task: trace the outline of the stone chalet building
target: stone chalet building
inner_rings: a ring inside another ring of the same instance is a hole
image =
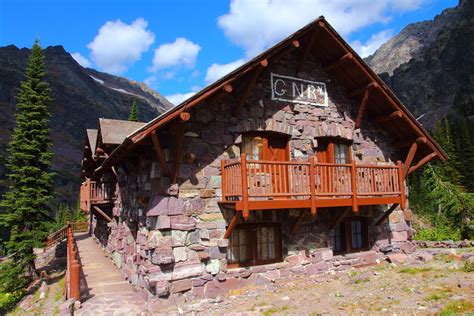
[[[281,278],[304,277],[330,270],[341,270],[353,266],[375,263],[391,253],[409,253],[414,250],[407,197],[406,176],[433,159],[446,160],[445,153],[386,85],[323,18],[321,17],[180,104],[147,123],[100,119],[99,130],[88,130],[82,163],[81,209],[90,214],[90,232],[129,282],[147,299],[178,297],[189,299],[212,298],[243,286],[267,285]]]

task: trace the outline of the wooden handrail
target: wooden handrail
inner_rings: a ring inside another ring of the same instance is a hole
[[[67,229],[67,266],[65,287],[65,293],[66,299],[73,298],[77,301],[81,300],[80,299],[80,280],[81,268],[78,251],[76,243],[74,239],[73,230],[70,225]]]
[[[400,166],[394,165],[380,165],[356,164],[355,161],[343,164],[314,162],[314,157],[304,161],[275,161],[248,159],[245,154],[241,154],[240,160],[229,160],[221,162],[222,186],[222,202],[241,202],[244,219],[248,215],[249,201],[294,200],[311,200],[310,207],[313,215],[320,199],[329,199],[334,198],[351,199],[353,211],[358,211],[360,199],[372,198],[376,198],[377,203],[382,203],[381,198],[389,197],[392,204],[394,196],[404,200],[404,182],[399,179]]]

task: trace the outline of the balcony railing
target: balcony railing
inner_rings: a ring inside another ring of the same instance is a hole
[[[403,208],[405,204],[405,193],[402,163],[388,166],[376,165],[357,165],[353,162],[349,164],[320,163],[314,161],[314,157],[310,157],[307,161],[275,161],[247,160],[246,156],[242,155],[239,160],[230,160],[222,161],[222,201],[226,203],[235,203],[238,210],[242,210],[245,216],[248,211],[254,209],[277,208],[298,208],[309,207],[315,215],[317,207],[352,206],[353,210],[357,211],[359,205],[367,205],[400,203]]]
[[[90,211],[92,204],[102,204],[111,203],[115,200],[114,193],[114,188],[110,184],[97,182],[95,181],[87,180],[82,183],[80,191],[80,209],[84,211]]]

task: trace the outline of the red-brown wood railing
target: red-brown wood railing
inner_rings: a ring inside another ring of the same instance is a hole
[[[97,203],[106,203],[114,201],[114,195],[113,188],[110,184],[106,183],[102,183],[90,180],[87,180],[82,183],[80,190],[80,209],[84,211],[91,211],[91,205]]]
[[[81,300],[80,299],[80,281],[81,267],[79,258],[78,249],[74,238],[72,226],[68,226],[67,231],[67,268],[66,272],[65,293],[66,299],[73,298],[77,301]]]
[[[314,162],[314,156],[306,161],[275,161],[247,160],[244,154],[237,160],[227,160],[221,162],[222,176],[222,198],[223,202],[240,201],[252,201],[286,199],[293,200],[310,199],[315,200],[319,199],[352,198],[354,211],[357,209],[357,198],[397,196],[404,200],[404,189],[401,164],[395,165],[357,165],[353,162],[348,164],[323,163]]]
[[[47,236],[45,241],[44,244],[44,249],[46,250],[51,247],[55,245],[65,239],[67,235],[67,231],[69,227],[69,224],[66,224],[65,226]]]

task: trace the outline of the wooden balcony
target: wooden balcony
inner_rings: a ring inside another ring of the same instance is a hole
[[[398,203],[404,209],[406,200],[405,193],[403,171],[401,161],[396,165],[357,165],[353,162],[349,164],[317,163],[312,156],[306,161],[275,161],[247,160],[244,154],[237,160],[226,160],[221,162],[222,176],[222,204],[243,212],[243,217],[248,217],[251,210],[295,208],[309,208],[314,215],[319,207],[335,207],[350,206],[356,213],[361,205],[391,204]]]
[[[89,212],[93,205],[113,203],[115,199],[113,187],[108,184],[98,182],[89,180],[87,180],[82,183],[80,190],[80,210]]]

